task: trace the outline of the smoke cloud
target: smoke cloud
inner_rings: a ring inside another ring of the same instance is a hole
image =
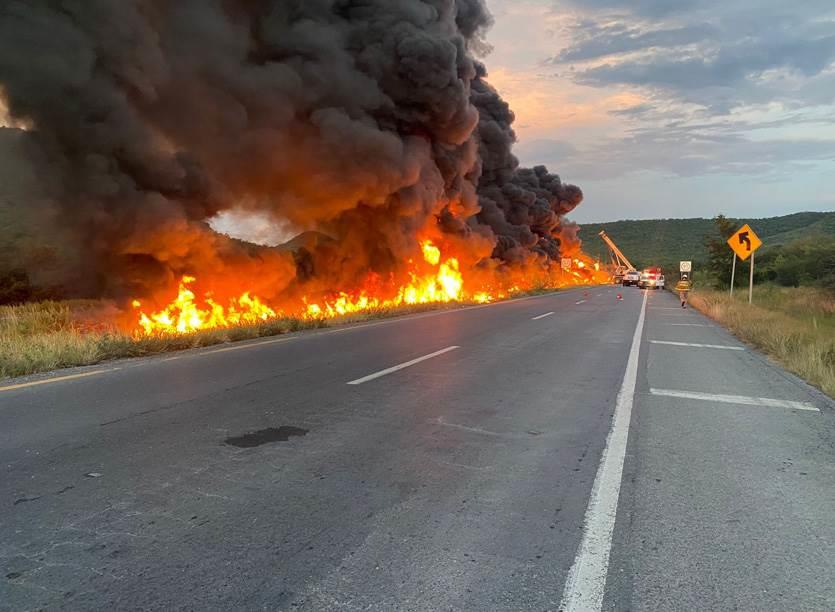
[[[513,113],[487,81],[486,68],[475,58],[488,49],[484,36],[492,21],[483,0],[66,0],[5,0],[0,7],[0,94],[8,119],[0,134],[0,213],[13,220],[15,243],[2,251],[25,267],[33,279],[75,295],[120,297],[148,294],[187,273],[198,273],[222,287],[247,278],[247,288],[265,297],[347,288],[372,271],[383,278],[397,274],[403,262],[414,256],[421,236],[455,245],[467,267],[542,264],[577,246],[576,233],[563,217],[582,200],[582,192],[540,167],[522,170],[513,154]],[[229,210],[250,212],[303,232],[295,251],[257,248],[214,232],[207,221]]]

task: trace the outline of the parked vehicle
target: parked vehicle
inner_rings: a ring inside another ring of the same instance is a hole
[[[622,284],[624,286],[638,286],[640,279],[640,273],[636,270],[633,269],[626,272],[623,277]]]
[[[657,267],[653,267],[645,269],[641,272],[639,281],[638,282],[638,287],[645,289],[656,289],[663,288],[665,284],[665,279],[661,269]]]

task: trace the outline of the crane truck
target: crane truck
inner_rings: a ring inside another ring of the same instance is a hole
[[[614,268],[614,278],[616,283],[625,283],[625,278],[636,277],[636,281],[639,276],[637,270],[628,259],[616,245],[608,236],[605,231],[601,231],[598,236],[606,243],[610,250],[610,254]]]

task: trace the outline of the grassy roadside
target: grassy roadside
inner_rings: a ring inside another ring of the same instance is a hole
[[[424,304],[376,309],[332,319],[307,320],[295,318],[279,318],[257,324],[210,330],[181,335],[165,335],[139,338],[124,334],[113,326],[97,322],[113,320],[115,313],[100,302],[75,300],[58,302],[49,301],[15,306],[0,306],[0,379],[77,366],[91,365],[119,358],[138,357],[278,335],[303,330],[351,324],[429,311],[467,307],[470,303]],[[556,290],[535,289],[529,292],[516,294],[514,298],[551,293]]]
[[[779,362],[787,369],[820,388],[831,397],[835,397],[835,292],[811,287],[788,288],[772,286],[755,287],[753,306],[747,304],[747,291],[736,292],[733,300],[724,292],[699,288],[690,297],[690,304],[727,328],[739,338],[757,347]]]

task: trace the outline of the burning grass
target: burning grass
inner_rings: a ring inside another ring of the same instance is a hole
[[[690,297],[691,304],[726,327],[734,334],[769,354],[785,367],[820,388],[831,397],[835,397],[835,292],[811,287],[789,288],[764,286],[755,288],[753,306],[747,304],[747,292],[739,291],[732,301],[726,292],[698,290]]]
[[[304,295],[294,304],[278,305],[263,301],[251,291],[228,295],[224,298],[203,287],[196,276],[186,275],[181,278],[176,295],[161,295],[154,306],[137,299],[132,301],[135,319],[132,325],[137,334],[151,337],[163,334],[182,334],[216,328],[226,328],[258,324],[265,321],[288,317],[304,320],[333,319],[355,314],[395,311],[415,306],[454,303],[488,303],[545,287],[553,288],[603,282],[609,278],[609,273],[582,253],[578,253],[571,261],[575,269],[564,270],[553,266],[539,266],[526,272],[522,267],[499,274],[489,267],[486,273],[468,269],[467,279],[458,258],[444,253],[431,239],[420,241],[421,257],[411,258],[405,263],[405,274],[387,279],[371,271],[352,290]]]
[[[435,310],[460,308],[474,302],[451,302],[412,304],[378,307],[329,318],[277,317],[262,321],[183,333],[163,333],[151,335],[127,334],[108,321],[116,320],[116,308],[103,302],[74,300],[58,302],[51,301],[13,306],[0,306],[0,378],[20,376],[63,368],[90,365],[113,359],[144,356],[271,336],[304,330],[356,323]],[[515,293],[513,297],[544,294],[556,289],[538,286],[528,291]]]
[[[443,256],[440,249],[427,239],[421,243],[423,259],[409,260],[408,281],[388,292],[379,290],[374,276],[352,293],[338,292],[314,301],[304,296],[296,306],[286,310],[266,303],[250,291],[224,298],[206,290],[195,276],[183,276],[175,294],[161,294],[162,303],[156,306],[133,299],[129,313],[100,301],[44,302],[13,307],[0,307],[0,377],[10,377],[74,366],[89,365],[116,358],[135,357],[275,335],[334,324],[343,324],[443,308],[451,308],[552,291],[558,287],[596,284],[609,278],[597,263],[574,258],[575,270],[540,268],[538,274],[522,275],[497,288],[487,283],[467,291],[457,257]]]
[[[116,358],[136,357],[281,334],[326,325],[322,320],[301,320],[293,318],[277,318],[257,323],[200,331],[188,334],[162,334],[151,336],[128,335],[120,331],[117,327],[100,322],[110,320],[113,308],[96,301],[64,301],[0,307],[0,377],[11,377],[68,367],[89,365]]]

